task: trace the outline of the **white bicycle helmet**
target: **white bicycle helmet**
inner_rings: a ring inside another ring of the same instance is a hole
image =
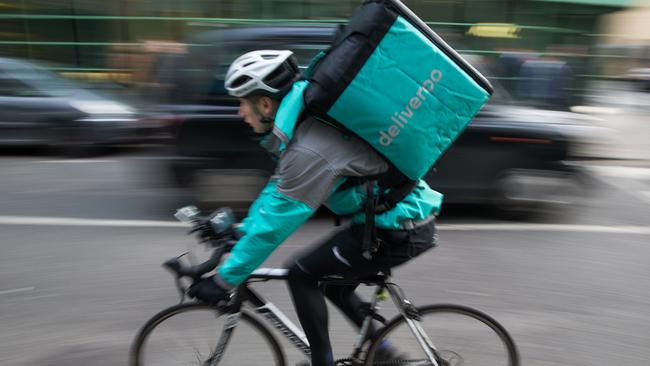
[[[292,51],[284,50],[259,50],[246,53],[239,57],[232,63],[227,72],[225,80],[225,87],[228,91],[230,95],[237,97],[246,97],[252,94],[259,94],[268,96],[275,99],[281,99],[289,90],[291,86],[300,76],[298,65]]]

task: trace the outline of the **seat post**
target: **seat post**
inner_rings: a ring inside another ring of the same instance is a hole
[[[365,317],[361,327],[356,341],[354,345],[352,357],[353,359],[357,359],[361,354],[362,349],[363,345],[368,337],[368,333],[371,323],[373,320],[373,313],[375,313],[377,309],[377,305],[386,286],[384,282],[386,276],[382,276],[382,280],[376,282],[376,288],[369,304],[369,309],[368,313]]]

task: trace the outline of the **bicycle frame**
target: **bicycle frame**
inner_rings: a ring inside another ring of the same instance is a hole
[[[227,319],[224,325],[222,334],[216,346],[213,354],[208,361],[207,365],[215,365],[219,362],[237,323],[243,304],[248,304],[253,311],[265,319],[296,348],[309,358],[311,354],[309,343],[304,333],[277,307],[248,285],[250,281],[286,280],[288,275],[288,269],[260,268],[252,273],[248,281],[238,287],[233,304],[227,308],[226,313]],[[384,290],[388,291],[401,316],[405,318],[410,329],[422,349],[433,366],[439,366],[437,359],[434,355],[435,347],[418,322],[419,315],[412,304],[404,297],[396,284],[384,282],[386,277],[378,276],[372,279],[360,282],[375,285],[376,287],[370,303],[370,310],[362,325],[350,357],[354,361],[362,363],[361,357],[364,343],[369,339],[368,332],[382,294]],[[323,282],[346,283],[360,283],[355,281],[331,278]]]
[[[358,337],[353,347],[351,357],[338,360],[337,363],[359,365],[369,362],[367,351],[381,350],[384,334],[390,334],[395,326],[405,322],[427,359],[412,361],[426,361],[430,366],[450,365],[441,358],[433,343],[422,327],[420,312],[405,296],[401,288],[395,283],[387,282],[388,276],[383,274],[355,280],[348,280],[338,277],[326,277],[318,279],[324,283],[356,285],[362,284],[376,286],[375,290],[368,308],[361,326]],[[212,308],[225,318],[221,335],[210,357],[202,365],[217,366],[221,359],[241,316],[268,340],[275,354],[283,357],[281,347],[277,340],[262,323],[249,313],[254,312],[267,321],[295,347],[307,357],[311,356],[310,346],[303,331],[297,326],[272,303],[251,287],[250,283],[274,280],[286,281],[288,277],[288,269],[261,268],[253,272],[249,278],[234,291],[234,297],[226,304],[219,304]],[[175,275],[175,281],[180,297],[180,304],[164,310],[149,320],[140,331],[132,348],[131,361],[138,365],[141,350],[147,337],[155,327],[170,316],[199,307],[204,308],[204,303],[183,304],[189,294],[181,279],[188,278],[195,283],[218,265],[222,255],[233,247],[236,239],[231,232],[214,232],[214,217],[199,217],[196,208],[188,207],[176,217],[193,226],[192,232],[201,232],[200,242],[208,242],[214,250],[209,260],[197,265],[185,266],[179,259],[184,255],[164,261],[163,266]],[[428,305],[422,309],[426,313],[440,311],[445,311],[473,317],[491,328],[498,335],[505,346],[512,365],[520,365],[516,347],[512,338],[503,327],[488,315],[472,308],[449,304]],[[385,292],[389,294],[400,314],[388,322],[376,312]],[[384,327],[369,335],[373,318],[382,321]],[[247,308],[242,315],[243,304],[247,303]]]

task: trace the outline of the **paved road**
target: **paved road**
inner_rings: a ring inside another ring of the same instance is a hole
[[[24,156],[0,158],[0,192],[0,222],[2,253],[0,260],[0,364],[11,366],[44,365],[60,366],[93,365],[126,365],[128,346],[139,326],[151,315],[178,300],[170,277],[158,266],[164,259],[195,246],[190,238],[170,220],[172,211],[189,200],[187,195],[173,189],[147,186],[155,176],[146,175],[152,159],[143,155],[119,155],[90,160],[58,160],[46,157]],[[611,364],[637,366],[646,365],[650,359],[650,264],[650,169],[639,167],[602,166],[589,168],[596,180],[583,203],[533,222],[506,222],[471,212],[472,208],[449,210],[440,222],[442,245],[395,273],[397,279],[416,303],[437,302],[457,302],[481,308],[499,319],[512,333],[520,347],[524,365],[538,366]],[[268,260],[267,266],[277,266],[331,229],[331,221],[323,216],[309,222]],[[345,321],[334,313],[330,322],[337,352],[345,352],[353,338]],[[282,309],[290,314],[291,304],[284,284],[270,284],[265,292]]]

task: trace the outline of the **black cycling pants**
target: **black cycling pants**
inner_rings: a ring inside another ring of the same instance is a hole
[[[312,366],[333,366],[333,358],[328,331],[328,314],[324,295],[338,307],[358,329],[362,324],[364,316],[361,310],[362,301],[355,292],[357,285],[333,285],[319,286],[319,278],[328,275],[339,275],[350,279],[377,274],[380,270],[397,266],[417,256],[436,245],[434,220],[428,224],[411,230],[378,230],[378,236],[383,243],[372,259],[368,260],[362,256],[363,225],[353,225],[336,233],[321,245],[300,256],[289,263],[289,277],[288,282],[298,317],[311,347],[312,359]],[[375,330],[372,326],[370,334]]]

